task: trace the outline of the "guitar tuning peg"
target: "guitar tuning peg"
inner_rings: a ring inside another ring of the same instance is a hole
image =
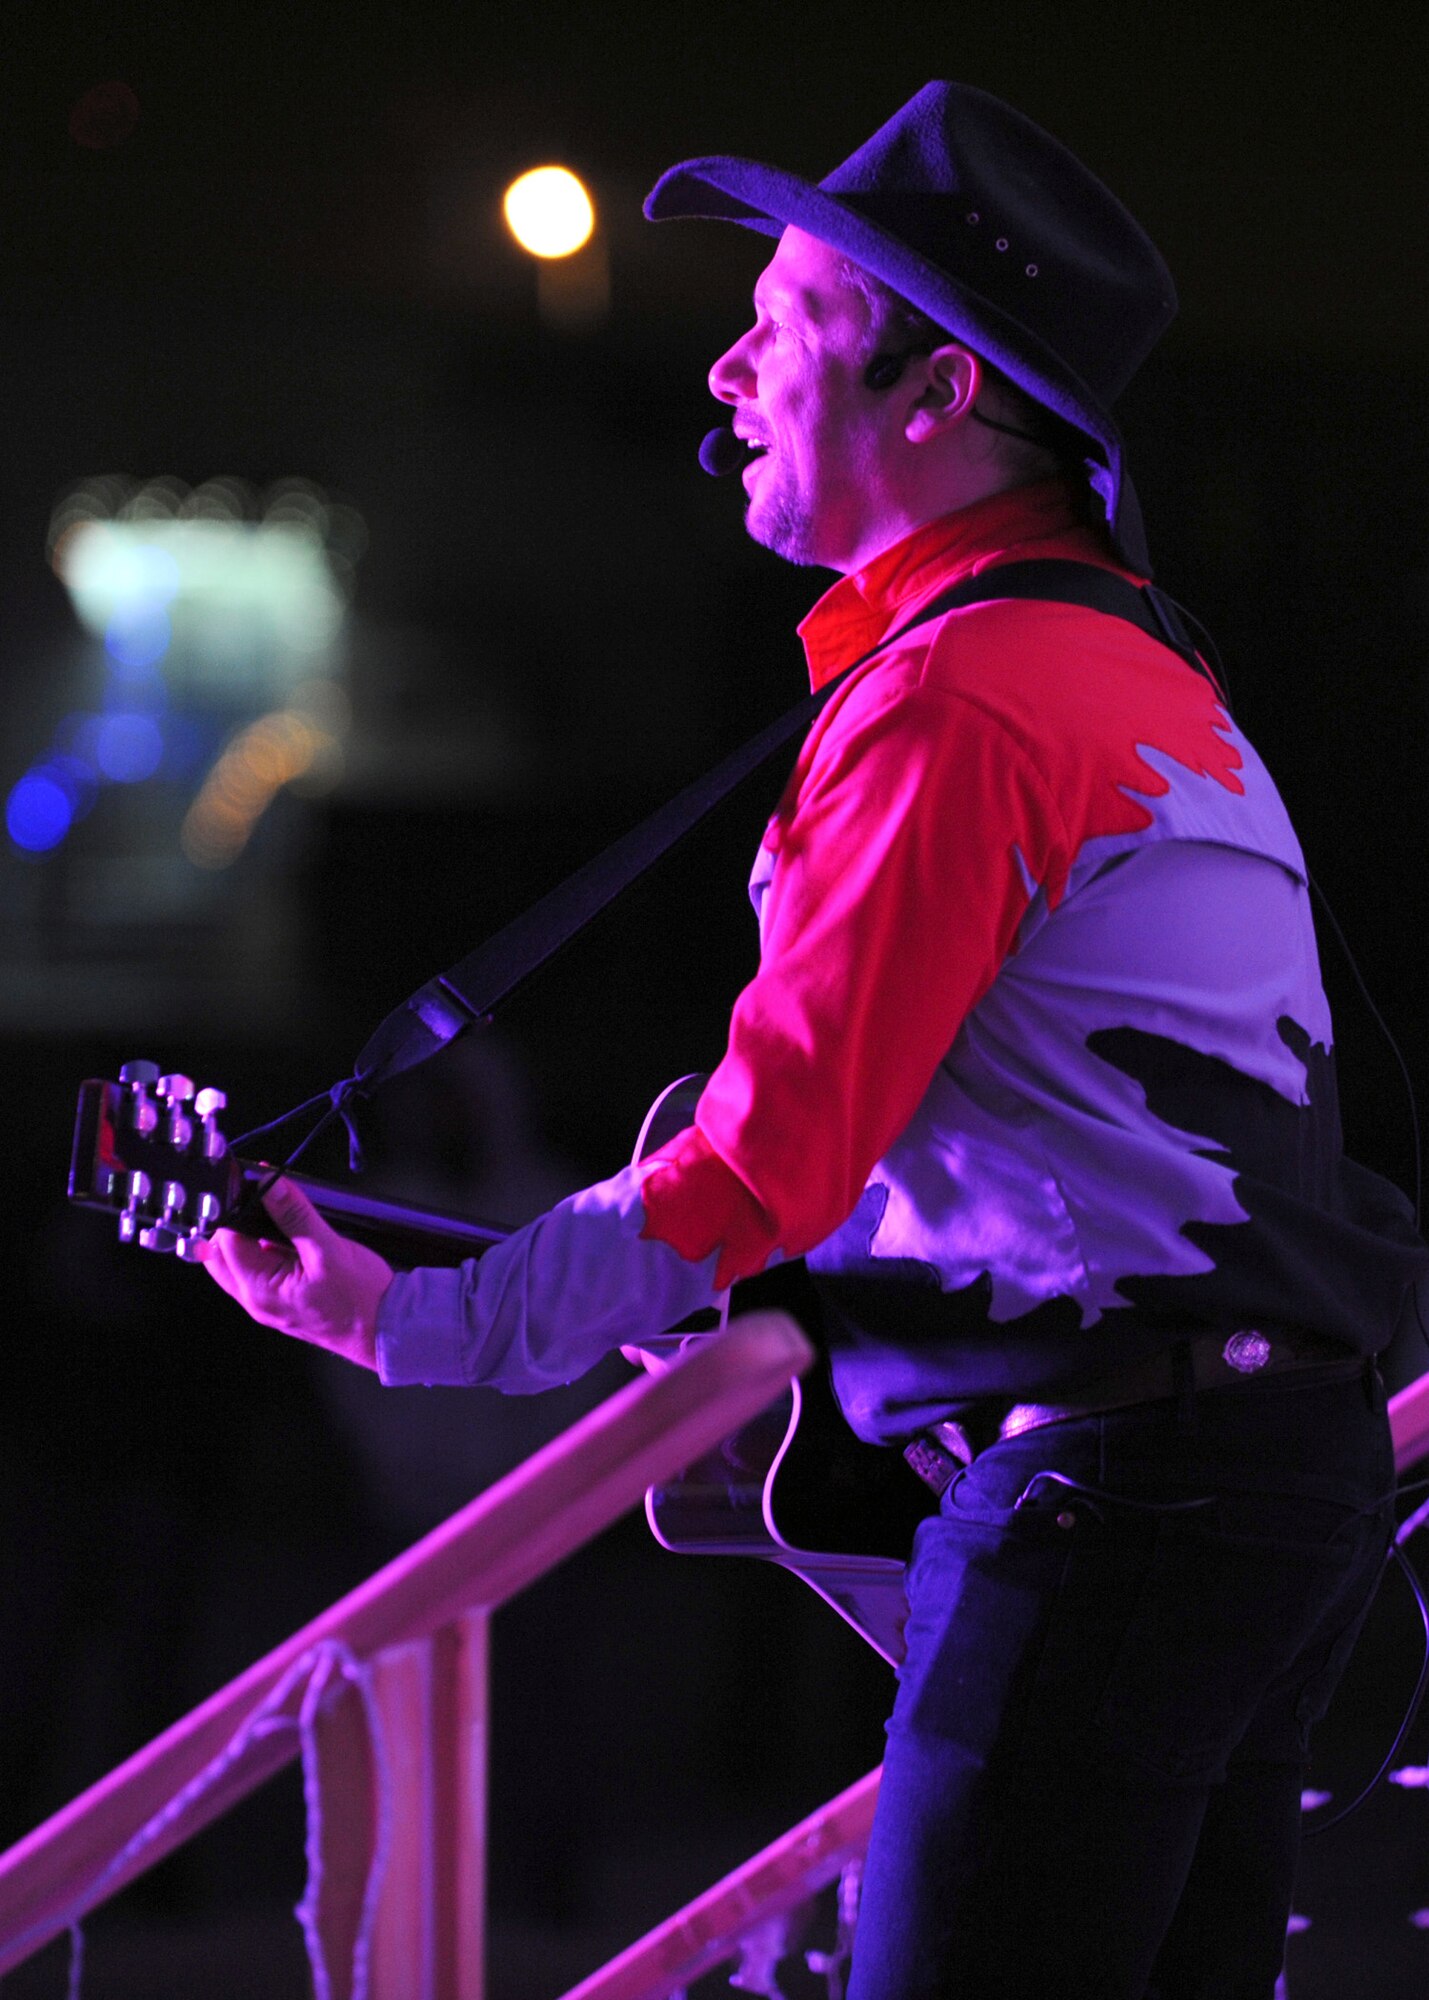
[[[127,1061],[120,1070],[121,1085],[127,1087],[131,1094],[129,1101],[129,1116],[135,1129],[141,1137],[147,1138],[156,1130],[160,1114],[149,1092],[159,1083],[159,1065],[145,1059]]]
[[[188,1149],[193,1137],[193,1123],[185,1114],[184,1107],[194,1098],[195,1088],[192,1079],[180,1073],[170,1073],[159,1078],[155,1086],[155,1096],[168,1107],[165,1136],[168,1144],[180,1152]]]
[[[152,1192],[152,1184],[149,1177],[143,1170],[135,1169],[122,1178],[125,1204],[119,1220],[119,1235],[122,1242],[144,1241],[146,1222],[144,1211]]]
[[[206,1158],[220,1159],[227,1151],[227,1142],[216,1122],[218,1114],[227,1106],[226,1092],[210,1087],[199,1092],[194,1103],[194,1108],[202,1122],[203,1130],[202,1149]]]

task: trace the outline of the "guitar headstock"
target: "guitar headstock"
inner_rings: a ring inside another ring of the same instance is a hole
[[[188,1259],[235,1207],[243,1191],[243,1169],[217,1125],[227,1100],[220,1089],[196,1090],[189,1077],[161,1073],[149,1060],[125,1063],[118,1082],[92,1078],[81,1085],[69,1176],[69,1196],[78,1203],[118,1214],[120,1240]]]

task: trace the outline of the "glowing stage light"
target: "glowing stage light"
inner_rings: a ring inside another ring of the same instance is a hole
[[[136,611],[128,611],[111,619],[104,636],[105,649],[111,660],[122,669],[140,669],[155,666],[168,650],[171,637],[171,625],[166,610],[156,606],[146,606]]]
[[[331,768],[338,747],[336,737],[305,709],[290,708],[266,714],[235,735],[215,763],[184,819],[180,834],[181,850],[192,864],[208,870],[220,870],[235,862],[279,790],[303,778],[322,760]],[[313,690],[316,695],[324,684],[317,683]]]
[[[584,247],[594,231],[595,217],[591,198],[578,178],[564,167],[548,166],[527,171],[507,188],[503,205],[505,219],[518,244],[534,256],[545,259],[565,258]]]
[[[70,830],[75,814],[75,808],[67,789],[54,774],[42,767],[26,773],[11,790],[6,805],[6,827],[12,842],[26,853],[44,853],[59,845]]]
[[[151,716],[130,712],[119,712],[105,717],[98,723],[93,736],[93,761],[102,776],[115,783],[139,783],[155,774],[163,757],[163,732]]]
[[[103,639],[108,656],[118,670],[152,667],[169,654],[174,607],[183,612],[190,645],[214,642],[225,622],[262,626],[296,657],[318,656],[337,638],[346,617],[345,585],[351,587],[352,557],[325,546],[334,527],[346,546],[360,554],[364,527],[356,509],[326,504],[316,492],[291,487],[259,521],[241,517],[238,481],[209,481],[183,502],[178,516],[148,512],[138,519],[105,520],[64,507],[52,538],[52,559],[82,623]],[[134,504],[148,504],[155,488],[139,493]]]
[[[107,675],[96,707],[61,717],[49,758],[35,763],[9,795],[5,818],[14,845],[37,858],[57,849],[107,785],[137,786],[158,775],[186,784],[208,765],[181,829],[180,848],[198,867],[223,869],[237,859],[276,796],[287,788],[314,796],[337,782],[350,715],[329,657],[348,616],[347,596],[367,537],[361,514],[305,478],[281,478],[262,494],[235,476],[210,479],[193,488],[169,474],[146,483],[106,474],[89,478],[63,496],[51,517],[48,546],[81,623],[103,641]],[[214,761],[207,733],[184,708],[227,708],[270,686],[281,690],[282,704],[237,730]]]

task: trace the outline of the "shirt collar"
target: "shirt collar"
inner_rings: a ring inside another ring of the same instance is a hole
[[[1064,481],[1057,477],[1003,491],[918,528],[857,571],[839,579],[815,604],[797,628],[805,649],[812,687],[817,690],[916,614],[919,607],[965,578],[1004,561],[1027,557],[1029,544],[1065,541],[1072,534],[1081,539],[1073,499]],[[1107,560],[1103,551],[1086,548],[1084,558]]]

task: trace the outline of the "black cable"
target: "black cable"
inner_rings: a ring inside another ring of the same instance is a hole
[[[1183,604],[1168,596],[1168,600],[1190,628],[1200,643],[1199,648],[1202,657],[1210,663],[1213,673],[1213,678],[1227,713],[1234,718],[1230,683],[1221,653],[1205,624]]]
[[[1402,1544],[1423,1522],[1419,1515],[1411,1515],[1396,1531],[1376,1582],[1376,1595],[1391,1562],[1397,1562],[1410,1587],[1420,1612],[1424,1643],[1423,1657],[1416,1685],[1389,1748],[1374,1774],[1352,1801],[1331,1817],[1307,1829],[1307,1835],[1325,1833],[1357,1812],[1384,1779],[1416,1719],[1429,1685],[1429,1604],[1415,1570],[1403,1553]],[[1037,1487],[1045,1480],[1081,1499],[1101,1519],[1099,1501],[1151,1515],[1186,1513],[1214,1504],[1214,1497],[1169,1503],[1137,1501],[1090,1486],[1050,1469],[1037,1472],[1014,1504],[1014,1513],[1030,1502]],[[1398,1491],[1411,1491],[1429,1485],[1428,1478]]]
[[[1339,944],[1357,987],[1397,1064],[1405,1087],[1409,1110],[1414,1164],[1413,1199],[1416,1230],[1422,1228],[1422,1147],[1416,1097],[1410,1072],[1399,1046],[1369,991],[1343,931],[1317,881],[1307,872],[1307,879],[1315,897]]]
[[[1343,930],[1316,878],[1307,868],[1306,880],[1336,939],[1359,992],[1398,1067],[1405,1090],[1409,1114],[1413,1157],[1413,1204],[1416,1231],[1422,1230],[1423,1184],[1421,1133],[1413,1080],[1400,1047],[1369,990]],[[1176,610],[1197,635],[1203,655],[1211,661],[1228,713],[1231,709],[1230,688],[1222,656],[1205,624],[1192,612],[1172,598]],[[1427,1346],[1429,1337],[1415,1292],[1415,1315]]]
[[[1413,1167],[1413,1210],[1416,1231],[1422,1231],[1423,1189],[1422,1142],[1416,1095],[1411,1074],[1400,1047],[1370,992],[1342,928],[1317,880],[1307,869],[1307,880],[1317,903],[1336,939],[1359,993],[1390,1051],[1398,1068],[1404,1088],[1409,1117]],[[1410,1288],[1414,1318],[1425,1346],[1429,1350],[1429,1329],[1426,1325],[1417,1284]]]
[[[1306,1829],[1306,1837],[1318,1836],[1340,1825],[1361,1807],[1381,1783],[1402,1746],[1417,1715],[1429,1683],[1429,1605],[1417,1574],[1404,1555],[1397,1533],[1386,1558],[1381,1577],[1387,1572],[1391,1560],[1396,1561],[1408,1582],[1419,1609],[1424,1635],[1424,1652],[1417,1683],[1391,1745],[1373,1776],[1354,1799],[1330,1818]]]
[[[1413,1203],[1416,1232],[1422,1229],[1423,1183],[1421,1132],[1413,1080],[1399,1045],[1370,992],[1342,928],[1316,878],[1307,868],[1306,880],[1337,941],[1358,990],[1397,1065],[1404,1085],[1409,1114],[1413,1162]],[[1171,599],[1180,615],[1192,628],[1200,642],[1203,654],[1211,660],[1228,712],[1231,708],[1230,689],[1223,658],[1204,624],[1184,606]],[[1415,1316],[1425,1343],[1429,1347],[1429,1329],[1425,1325],[1416,1289],[1414,1297]]]
[[[1156,1501],[1142,1500],[1088,1485],[1053,1469],[1043,1469],[1034,1474],[1013,1505],[1013,1512],[1018,1512],[1026,1505],[1034,1504],[1036,1489],[1044,1482],[1054,1484],[1083,1500],[1101,1520],[1099,1502],[1131,1512],[1160,1516],[1198,1511],[1216,1505],[1216,1496],[1212,1495],[1180,1501]]]

